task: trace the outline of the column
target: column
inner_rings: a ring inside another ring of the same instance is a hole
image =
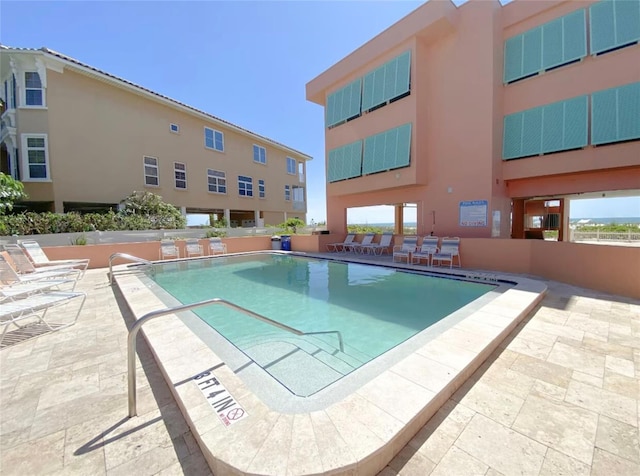
[[[403,224],[404,220],[403,215],[404,217],[403,210],[404,204],[395,204],[394,217],[394,234],[399,235],[403,235]]]

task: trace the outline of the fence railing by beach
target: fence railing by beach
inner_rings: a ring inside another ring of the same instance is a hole
[[[626,241],[630,242],[635,241],[640,241],[640,230],[636,231],[630,230],[626,232],[608,232],[596,230],[588,232],[580,231],[572,231],[572,241]]]

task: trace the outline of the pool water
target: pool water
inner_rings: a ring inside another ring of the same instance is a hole
[[[208,306],[193,310],[199,317],[294,394],[303,397],[310,396],[495,288],[491,285],[425,275],[386,267],[278,254],[261,254],[197,260],[175,265],[162,265],[154,277],[157,284],[183,304],[219,297],[303,332],[339,331],[345,347],[341,352],[336,333],[297,336],[234,310],[221,306]]]

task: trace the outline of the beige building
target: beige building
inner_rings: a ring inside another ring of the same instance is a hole
[[[11,48],[0,46],[0,73],[2,105],[0,141],[1,171],[22,181],[30,198],[19,209],[62,212],[77,211],[100,211],[115,207],[134,191],[146,190],[161,195],[165,201],[179,207],[184,214],[199,213],[215,213],[233,226],[261,226],[281,223],[289,218],[297,217],[306,221],[307,206],[305,181],[306,163],[311,157],[289,147],[51,50]]]

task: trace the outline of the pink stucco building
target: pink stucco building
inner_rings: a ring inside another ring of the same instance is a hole
[[[324,106],[327,179],[327,226],[338,234],[346,229],[347,208],[391,204],[396,205],[396,232],[401,231],[403,203],[416,203],[418,234],[513,238],[542,237],[542,229],[559,229],[560,240],[566,240],[571,198],[640,195],[640,0],[564,1],[516,0],[504,6],[497,0],[471,0],[457,8],[450,0],[429,1],[306,84],[307,99]]]

